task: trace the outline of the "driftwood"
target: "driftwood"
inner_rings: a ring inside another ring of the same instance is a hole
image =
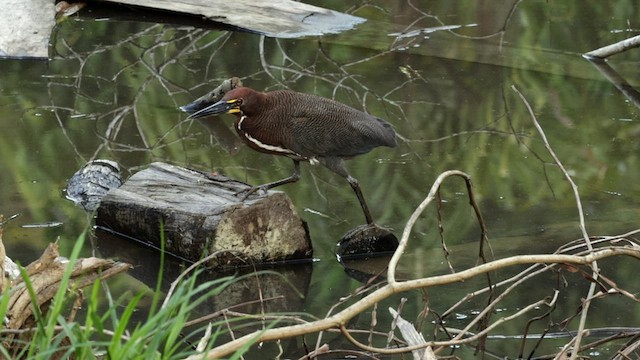
[[[35,301],[42,312],[46,312],[47,306],[54,297],[61,285],[69,261],[59,255],[57,244],[50,244],[41,257],[27,266],[24,271],[28,276],[36,299],[32,299],[22,276],[3,276],[1,292],[9,291],[9,298],[7,310],[4,321],[4,328],[8,330],[23,330],[35,327],[34,306]],[[130,269],[130,264],[99,258],[91,257],[76,260],[70,275],[70,279],[67,284],[68,290],[76,290],[90,285],[99,279],[103,280]],[[26,331],[22,333],[18,332],[7,334],[2,339],[4,347],[8,349],[14,349],[29,341],[30,332]],[[1,271],[6,274],[11,272],[6,270],[7,261],[2,255],[2,267]],[[2,230],[0,226],[0,252],[4,253],[4,246],[2,240]],[[16,336],[20,336],[20,341],[16,341]]]
[[[251,263],[267,263],[295,259],[309,259],[313,253],[306,225],[300,218],[289,198],[283,192],[271,191],[264,195],[255,194],[243,201],[235,194],[250,187],[246,184],[220,175],[213,175],[163,163],[152,163],[150,167],[131,176],[120,188],[112,190],[102,201],[97,213],[96,225],[100,228],[146,243],[156,248],[162,248],[162,241],[167,252],[192,262],[215,252],[221,253],[207,264],[212,267],[233,266]]]
[[[417,331],[413,325],[408,321],[402,318],[396,310],[392,308],[387,308],[394,320],[394,322],[400,331],[408,346],[420,346],[427,343],[421,333]],[[430,346],[425,346],[425,348],[420,348],[412,351],[413,357],[414,360],[436,360],[437,358]]]
[[[25,269],[34,288],[38,304],[42,306],[52,299],[58,290],[62,278],[69,261],[59,256],[57,244],[50,244],[40,258],[29,265]],[[77,260],[72,271],[69,288],[78,289],[92,284],[98,279],[105,279],[127,270],[131,267],[125,263],[120,263],[110,260],[91,257]],[[32,300],[21,277],[18,277],[10,287],[11,295],[9,302],[9,310],[7,316],[9,329],[19,329],[25,326],[33,326]]]
[[[184,0],[180,1],[166,0],[106,0],[102,1],[89,1],[95,5],[106,2],[114,4],[142,7],[146,9],[145,16],[153,21],[204,27],[221,24],[230,29],[243,29],[273,37],[290,38],[309,36],[319,36],[348,30],[365,21],[365,19],[331,10],[291,0],[280,0],[261,2],[246,0],[225,1],[217,0]],[[46,59],[48,55],[48,43],[51,32],[55,24],[55,18],[68,16],[83,8],[85,4],[62,1],[57,4],[54,12],[54,1],[26,0],[1,0],[0,5],[0,57],[17,57],[21,58],[32,57]],[[124,8],[114,13],[108,17],[131,17]],[[194,15],[203,19],[194,19]]]

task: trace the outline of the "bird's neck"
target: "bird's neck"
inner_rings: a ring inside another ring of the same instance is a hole
[[[250,103],[243,107],[241,113],[238,115],[242,116],[242,114],[252,118],[257,116],[259,113],[265,109],[269,109],[269,99],[268,94],[261,92],[255,92],[254,96],[251,97]]]

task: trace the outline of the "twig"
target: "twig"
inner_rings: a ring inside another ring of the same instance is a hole
[[[196,349],[197,352],[203,352],[206,348],[208,342],[209,342],[212,332],[212,323],[209,323],[206,328],[204,334],[197,344]]]
[[[589,251],[593,251],[593,247],[586,229],[584,214],[577,185],[575,183],[564,167],[560,160],[552,149],[542,128],[538,122],[532,108],[526,99],[516,87],[512,84],[512,88],[525,104],[534,124],[542,139],[547,150],[554,160],[571,186],[573,190],[579,217],[579,226],[583,236],[586,245]],[[580,344],[586,324],[587,315],[590,304],[590,298],[594,295],[596,285],[594,280],[590,285],[585,301],[583,302],[582,309],[577,335],[575,341],[575,349],[579,348]],[[595,281],[598,278],[599,268],[596,261],[591,265],[593,270],[593,277]],[[573,351],[570,359],[575,360],[577,357],[577,351]]]
[[[310,352],[304,356],[299,359],[300,360],[307,360],[314,359],[319,355],[323,354],[327,354],[330,350],[329,345],[325,344],[323,344],[323,345]]]
[[[391,323],[390,330],[387,336],[387,346],[388,348],[390,344],[394,337],[394,332],[396,328],[398,325],[398,321],[406,321],[400,317],[400,314],[407,300],[408,299],[404,297],[402,298],[401,299],[400,304],[397,311],[391,308],[388,309],[391,313],[393,317],[393,319]],[[371,340],[369,344],[372,344]],[[377,307],[377,302],[376,305]],[[406,337],[405,338],[407,341]]]
[[[30,328],[12,329],[6,328],[0,329],[0,334],[6,334],[18,335],[36,333],[42,329],[38,327],[28,327]],[[102,335],[106,335],[115,337],[117,335],[116,332],[106,329],[101,329]],[[124,334],[120,334],[118,338],[125,342],[132,340],[131,338]],[[95,330],[92,328],[88,328],[83,325],[77,324],[77,328],[85,332],[89,330]],[[60,332],[65,330],[65,326],[58,325],[53,328],[55,332]]]
[[[525,307],[513,314],[499,319],[479,332],[472,334],[464,330],[460,331],[455,340],[424,342],[418,345],[414,345],[401,348],[382,348],[372,347],[365,344],[361,343],[351,336],[348,330],[344,325],[340,325],[340,329],[343,335],[352,343],[362,349],[369,351],[385,354],[396,354],[423,349],[429,346],[434,347],[439,346],[448,347],[472,342],[480,339],[484,337],[493,329],[504,323],[522,315],[530,311],[535,310],[541,305],[552,306],[555,302],[557,297],[554,297],[551,301],[541,300]],[[456,329],[447,329],[452,333]]]
[[[361,295],[371,290],[372,288],[371,284],[373,283],[376,277],[371,277],[367,283],[360,287],[356,289],[350,294],[347,296],[340,298],[340,301],[336,303],[332,306],[330,308],[326,313],[326,317],[329,317],[333,312],[336,309],[341,305],[353,297]],[[320,331],[317,338],[316,343],[316,349],[320,347],[322,341],[323,331]]]
[[[640,35],[634,37],[620,41],[616,43],[600,48],[584,54],[583,56],[587,58],[605,58],[628,50],[633,48],[640,47]]]
[[[446,245],[444,234],[444,228],[442,218],[442,196],[440,190],[437,193],[437,217],[438,227],[440,238],[441,246],[444,253],[444,257],[446,261],[451,273],[455,273],[455,270],[449,258],[450,253]]]
[[[83,290],[79,288],[76,292],[76,296],[73,303],[70,313],[67,319],[67,322],[70,323],[74,321],[77,314],[78,310],[82,309],[82,304],[85,300]]]
[[[470,182],[470,176],[463,172],[458,170],[449,170],[440,174],[433,184],[427,196],[411,215],[405,226],[401,239],[397,248],[389,263],[387,274],[387,280],[390,286],[396,283],[395,276],[395,272],[399,261],[402,256],[407,245],[408,239],[417,220],[427,206],[433,201],[437,194],[439,188],[446,178],[453,176],[457,176],[462,177],[465,181]],[[472,198],[471,194],[468,195]]]

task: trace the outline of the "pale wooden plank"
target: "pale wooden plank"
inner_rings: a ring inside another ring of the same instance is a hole
[[[14,57],[25,58],[29,57],[42,58],[46,59],[48,56],[48,44],[51,31],[55,24],[54,15],[54,1],[32,0],[0,0],[0,57]]]
[[[272,37],[289,38],[308,36],[316,36],[333,33],[338,33],[352,28],[365,21],[365,19],[331,10],[289,0],[258,1],[252,0],[236,0],[232,1],[212,0],[104,0],[109,2],[132,5],[188,14],[201,15],[210,20],[256,32]]]

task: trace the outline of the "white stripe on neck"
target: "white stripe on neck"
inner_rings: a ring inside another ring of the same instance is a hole
[[[237,129],[238,131],[242,131],[241,127],[242,123],[246,118],[246,115],[242,115],[240,118],[240,119],[237,125]]]

